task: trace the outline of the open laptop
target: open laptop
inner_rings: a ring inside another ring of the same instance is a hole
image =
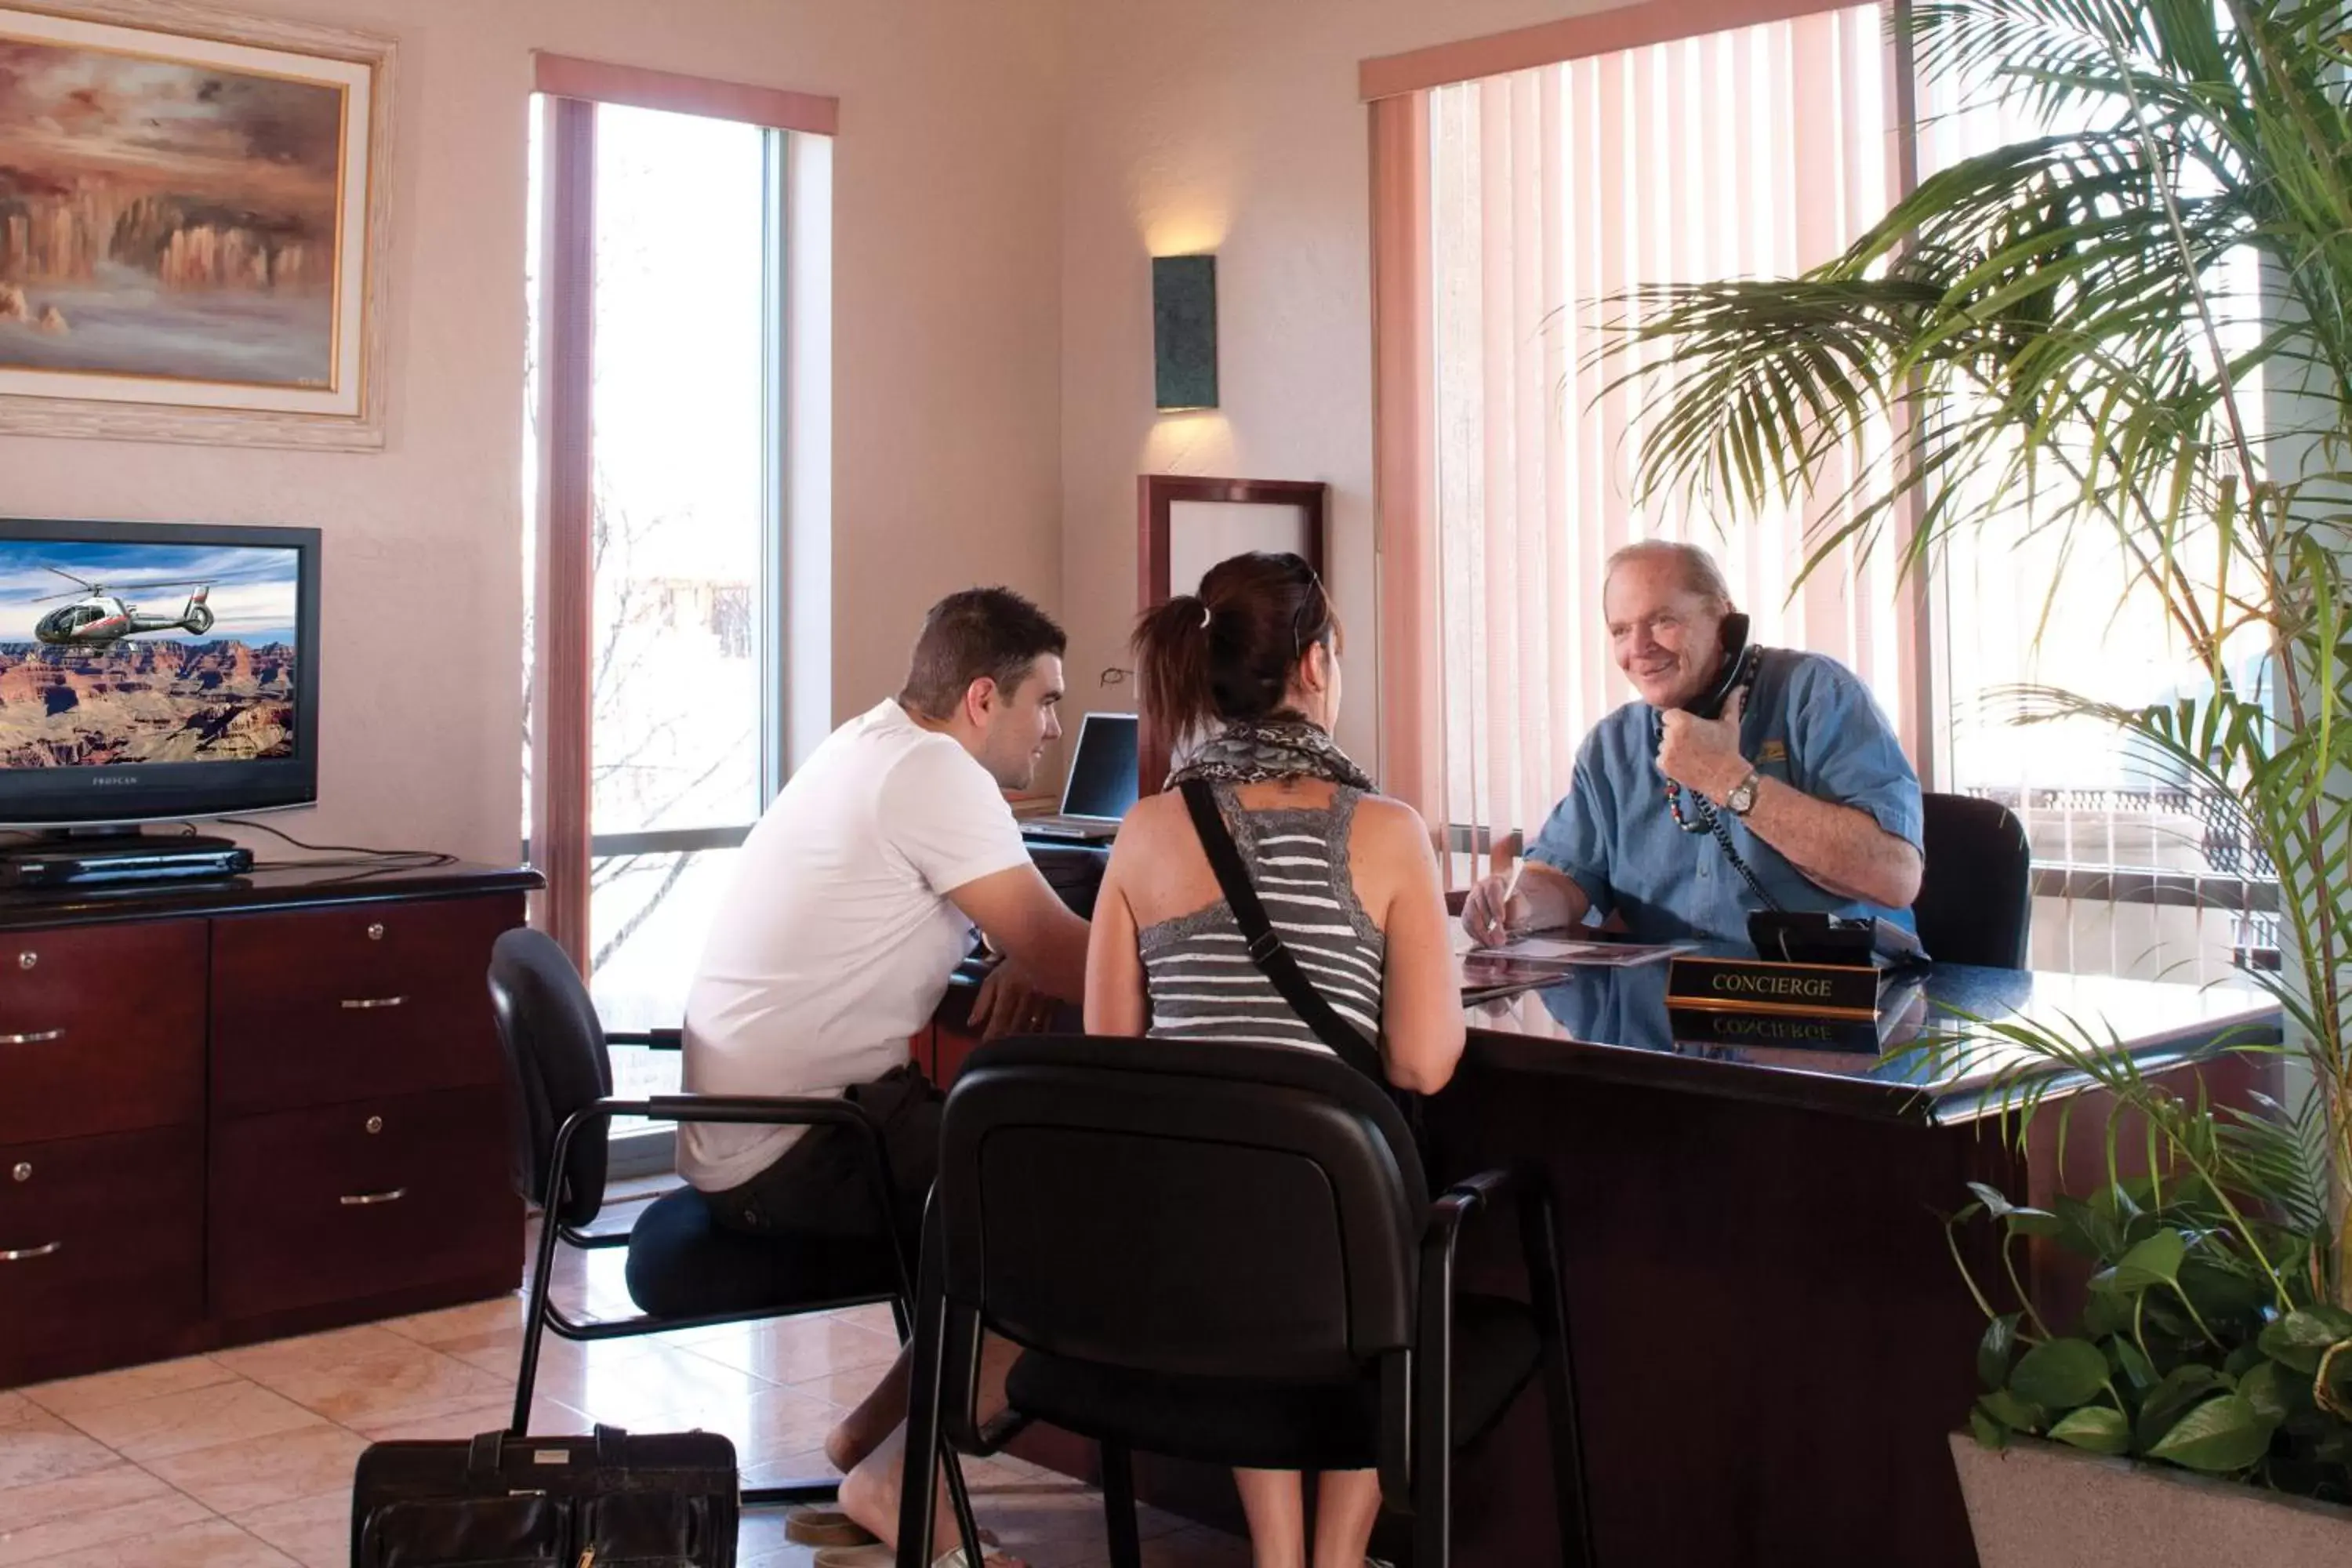
[[[1058,813],[1021,819],[1019,826],[1025,835],[1081,842],[1108,840],[1116,836],[1121,820],[1139,797],[1139,721],[1137,715],[1097,712],[1083,716]]]

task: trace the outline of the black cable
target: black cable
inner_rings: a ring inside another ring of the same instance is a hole
[[[314,844],[300,839],[272,826],[249,819],[225,816],[214,819],[223,825],[263,832],[318,858],[273,863],[311,868],[351,867],[386,870],[399,868],[425,869],[457,864],[458,857],[444,852],[400,848],[389,849],[362,846]],[[191,836],[196,831],[194,824],[184,824]]]
[[[1734,847],[1728,830],[1712,805],[1703,797],[1698,797],[1698,809],[1732,867],[1741,877],[1748,888],[1762,902],[1767,910],[1780,912],[1782,908],[1763,887],[1754,872]]]
[[[1670,779],[1667,787],[1667,806],[1677,826],[1686,832],[1709,831],[1731,866],[1769,911],[1780,912],[1781,909],[1737,850],[1727,828],[1713,804],[1696,790],[1688,792],[1701,824],[1696,827],[1685,821],[1677,796],[1681,786]],[[1749,660],[1735,686],[1744,698],[1751,693],[1760,668],[1760,661]],[[1664,728],[1663,715],[1654,709],[1651,715],[1654,764],[1662,746]]]

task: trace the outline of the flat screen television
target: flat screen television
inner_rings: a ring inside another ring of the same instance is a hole
[[[116,826],[304,805],[316,803],[320,540],[317,529],[0,519],[0,826],[54,829]]]

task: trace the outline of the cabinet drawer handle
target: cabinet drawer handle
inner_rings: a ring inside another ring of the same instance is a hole
[[[403,1186],[378,1193],[355,1194],[343,1194],[338,1200],[342,1206],[369,1206],[395,1202],[405,1196],[406,1189]]]
[[[0,1263],[36,1259],[53,1255],[60,1251],[63,1244],[61,1240],[52,1242],[40,1247],[22,1249],[0,1249]]]
[[[404,1005],[405,995],[394,995],[388,997],[343,999],[340,1005],[345,1010],[372,1010],[395,1007]]]
[[[66,1032],[63,1026],[45,1030],[8,1034],[0,1034],[0,1045],[23,1045],[51,1042],[62,1038]]]

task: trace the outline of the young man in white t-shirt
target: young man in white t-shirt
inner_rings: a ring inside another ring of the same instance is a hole
[[[1060,734],[1063,630],[1030,602],[1003,588],[950,595],[927,616],[903,692],[839,727],[795,773],[745,842],[688,995],[684,1029],[684,1089],[707,1095],[846,1096],[883,1124],[898,1212],[888,1218],[910,1239],[937,1167],[940,1093],[910,1064],[909,1038],[927,1025],[977,926],[1006,957],[982,987],[972,1015],[984,1037],[1043,1024],[1052,998],[1082,999],[1088,927],[1054,892],[1032,861],[1002,791],[1029,786],[1044,747]],[[705,1197],[718,1224],[755,1234],[872,1234],[876,1227],[861,1141],[841,1130],[689,1124],[679,1131],[678,1169]],[[895,1527],[898,1443],[884,1436],[904,1414],[905,1357],[826,1445],[844,1470],[843,1507],[887,1540]]]

